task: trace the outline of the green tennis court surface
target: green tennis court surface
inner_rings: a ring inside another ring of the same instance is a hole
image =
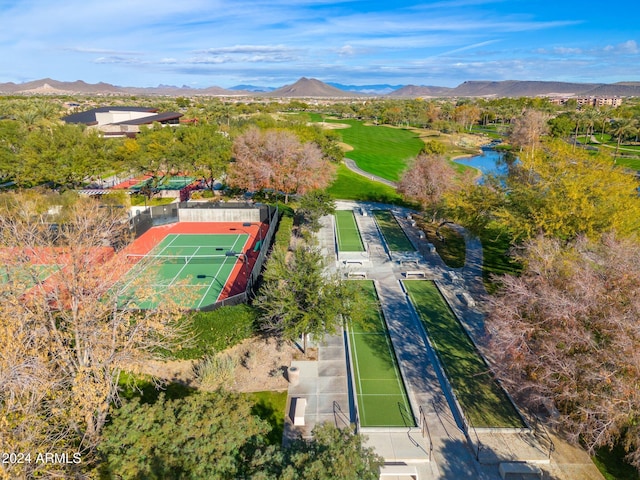
[[[155,188],[162,190],[179,190],[194,182],[195,178],[194,177],[180,176],[172,176],[174,177],[169,177],[162,180],[160,182]],[[150,180],[143,180],[129,189],[134,190],[139,190],[146,186],[151,186]]]
[[[365,251],[353,212],[349,210],[339,210],[335,212],[336,226],[336,232],[338,247],[338,251],[349,252],[361,252]]]
[[[144,279],[144,286],[151,289],[151,298],[159,298],[168,293],[172,298],[187,308],[196,309],[211,305],[217,301],[229,278],[237,262],[242,261],[239,257],[244,251],[249,234],[170,234],[148,254],[143,256],[129,255],[129,260],[136,263],[126,277],[125,292],[124,296],[135,296],[135,290],[139,288],[140,279]],[[138,305],[139,308],[152,308],[157,300],[149,300]]]
[[[17,265],[6,265],[0,268],[0,283],[5,284],[11,283],[21,289],[29,289],[37,284],[44,282],[49,276],[61,268],[59,265],[51,264],[52,265],[38,264],[21,264]]]
[[[426,331],[440,359],[448,378],[465,414],[475,427],[511,427],[520,428],[524,427],[522,420],[505,392],[495,379],[488,366],[436,287],[432,281],[402,281]]]
[[[414,426],[413,417],[384,320],[379,305],[373,281],[357,281],[362,287],[368,300],[365,322],[361,325],[350,321],[348,327],[354,379],[361,427],[397,427]]]
[[[391,212],[387,210],[373,210],[374,216],[379,228],[390,251],[395,252],[412,252],[416,250],[408,238]]]

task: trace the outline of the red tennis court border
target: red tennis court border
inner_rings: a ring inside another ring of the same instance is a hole
[[[265,236],[268,230],[268,224],[253,222],[180,222],[172,224],[153,227],[138,238],[119,254],[125,255],[130,254],[147,254],[163,240],[167,235],[174,234],[248,234],[249,238],[243,252],[237,252],[245,254],[246,264],[241,261],[236,263],[218,299],[221,300],[239,294],[246,290],[248,279],[258,257],[262,245],[257,246],[258,242]]]

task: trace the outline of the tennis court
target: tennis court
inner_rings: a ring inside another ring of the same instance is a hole
[[[163,178],[155,188],[162,190],[179,190],[194,182],[196,180],[195,177],[183,176],[172,176]],[[130,187],[130,189],[136,191],[141,189],[146,186],[151,186],[151,178],[140,181],[139,183],[138,183]]]
[[[396,427],[415,426],[407,396],[387,329],[378,301],[377,295],[373,281],[356,280],[362,287],[368,301],[365,322],[361,325],[349,322],[348,329],[354,380],[361,427]]]
[[[30,288],[37,284],[45,281],[50,275],[59,270],[60,266],[56,265],[29,264],[23,265],[9,265],[7,264],[0,268],[0,283],[9,283],[14,282],[21,285],[25,288]]]
[[[364,252],[365,250],[355,218],[354,213],[350,210],[339,210],[335,212],[336,226],[336,233],[338,248],[339,251],[344,252]]]
[[[190,234],[178,233],[168,235],[149,252],[144,254],[127,254],[127,258],[135,264],[125,277],[125,292],[131,286],[130,296],[134,297],[140,278],[145,278],[145,286],[151,288],[153,293],[166,295],[167,290],[171,291],[170,296],[189,308],[194,309],[203,308],[216,302],[232,274],[238,265],[240,269],[249,267],[244,253],[250,236],[246,233],[238,234]],[[150,300],[141,304],[138,308],[153,308],[154,301]]]
[[[388,247],[389,251],[396,252],[411,252],[415,251],[415,248],[402,229],[400,225],[390,210],[373,210],[374,217],[382,235]]]

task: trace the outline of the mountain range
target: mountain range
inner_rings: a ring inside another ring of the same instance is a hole
[[[17,94],[28,95],[32,94],[129,95],[197,96],[259,96],[281,98],[340,98],[376,96],[385,96],[397,98],[438,97],[490,97],[581,96],[640,96],[640,82],[622,82],[610,84],[598,83],[581,83],[546,81],[466,81],[454,88],[437,86],[393,85],[382,84],[357,86],[334,83],[325,83],[319,80],[303,77],[294,83],[277,88],[242,85],[229,89],[213,86],[206,88],[198,88],[161,85],[157,87],[123,87],[101,82],[93,85],[80,80],[73,82],[63,82],[48,78],[19,84],[13,83],[0,83],[0,94]]]

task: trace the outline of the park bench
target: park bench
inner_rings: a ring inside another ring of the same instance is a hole
[[[350,278],[354,277],[367,278],[367,273],[363,271],[349,271],[348,273],[348,277]]]
[[[392,476],[390,477],[408,476],[414,479],[414,480],[418,480],[418,475],[417,468],[413,465],[390,465],[386,464],[380,467],[380,478]]]
[[[355,264],[362,265],[363,265],[363,261],[362,260],[346,259],[348,260],[344,260],[345,265]]]
[[[502,479],[507,480],[510,478],[537,478],[542,479],[542,471],[539,467],[523,462],[504,462],[499,464],[499,472]]]
[[[291,402],[294,402],[293,412],[293,424],[296,426],[305,426],[305,413],[307,401],[306,398],[293,397]]]
[[[476,305],[475,301],[468,292],[463,292],[460,296],[461,300],[468,306],[470,307],[474,307]]]
[[[414,276],[419,276],[424,278],[426,276],[425,272],[418,270],[409,270],[405,272],[405,277]]]

